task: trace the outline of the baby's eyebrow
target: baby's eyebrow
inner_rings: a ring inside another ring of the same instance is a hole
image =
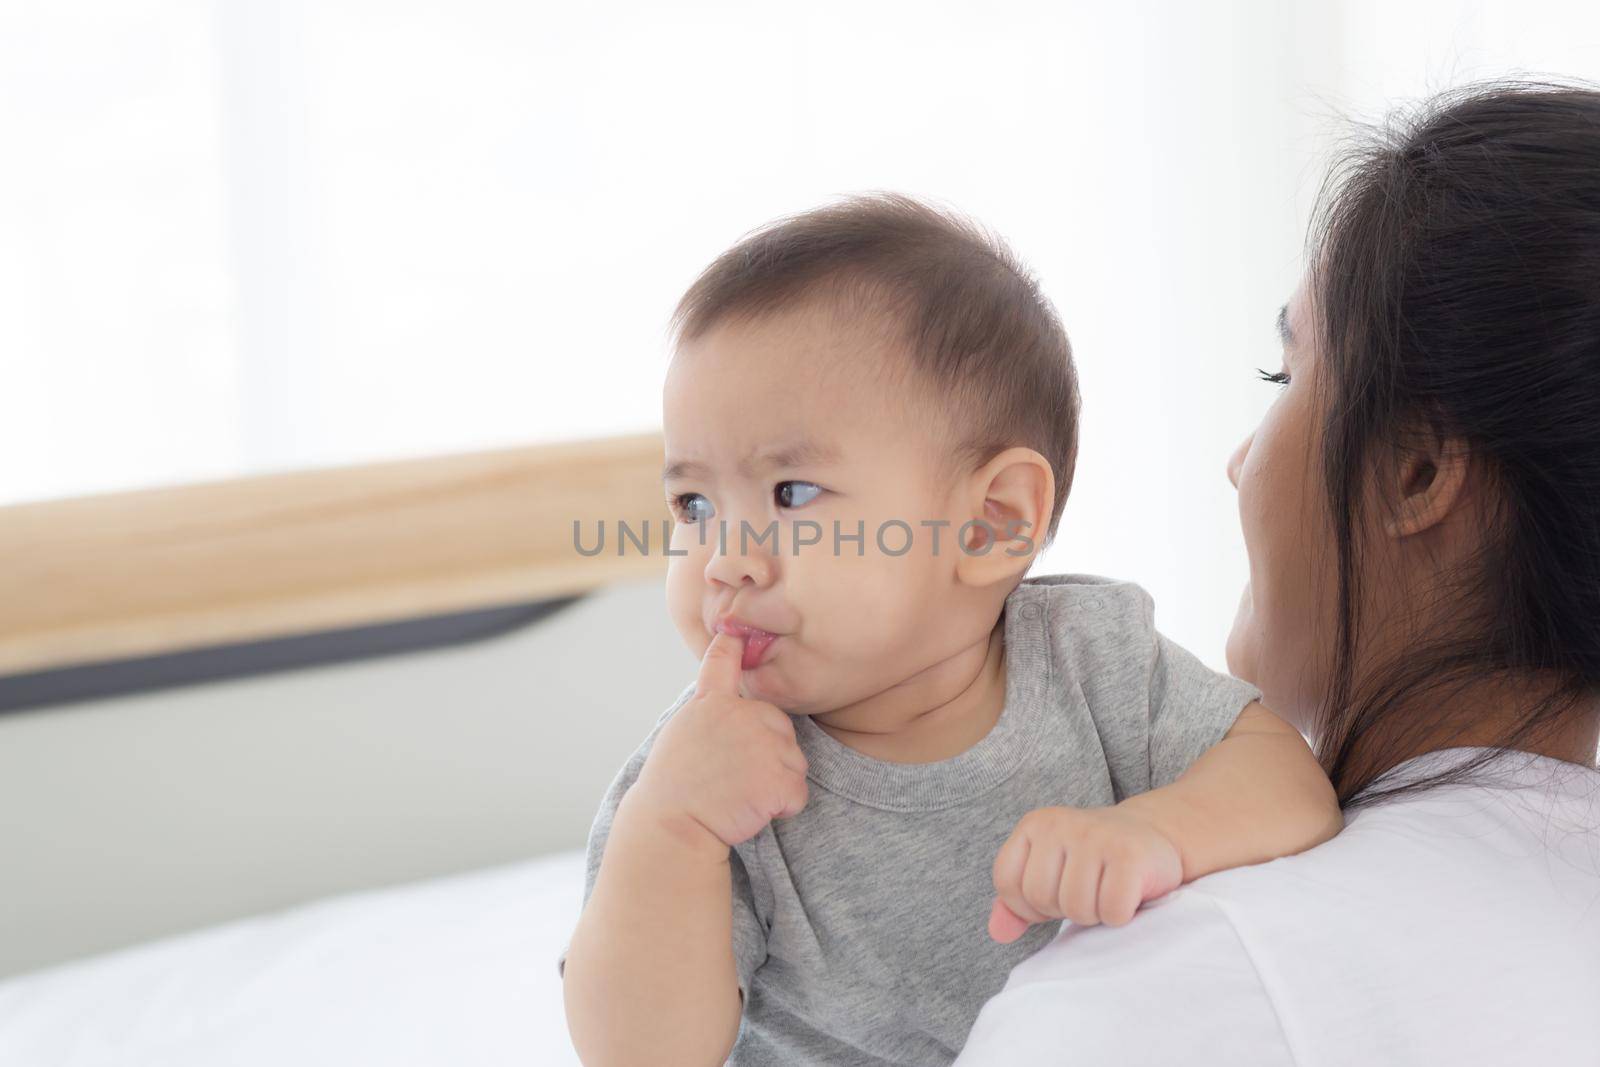
[[[741,463],[741,472],[747,474],[762,470],[784,469],[808,465],[821,465],[837,461],[842,453],[834,446],[812,441],[802,441],[795,444],[755,454]]]
[[[812,441],[802,441],[794,444],[757,452],[746,457],[739,465],[739,473],[747,477],[759,472],[810,465],[821,465],[838,461],[843,453],[835,446]],[[706,478],[710,470],[705,464],[690,460],[669,461],[663,472],[663,482],[686,478]]]
[[[1292,347],[1294,340],[1294,336],[1288,320],[1288,307],[1286,303],[1279,311],[1276,323],[1279,336],[1284,347]]]
[[[704,477],[708,471],[705,465],[691,461],[674,461],[667,464],[663,472],[663,481],[667,482],[679,479],[694,477]]]

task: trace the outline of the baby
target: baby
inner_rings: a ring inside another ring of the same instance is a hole
[[[1153,630],[1151,598],[1135,585],[1086,576],[1023,577],[1057,527],[1075,465],[1077,389],[1067,338],[1053,310],[1007,249],[974,225],[901,197],[876,195],[817,210],[761,229],[713,262],[682,300],[664,400],[665,490],[674,517],[667,595],[675,627],[702,662],[696,682],[679,695],[609,789],[591,832],[585,907],[563,963],[571,1037],[586,1064],[949,1064],[979,1010],[1015,965],[1055,936],[1060,922],[1125,924],[1141,904],[1205,873],[1297,852],[1329,838],[1343,825],[1331,788],[1299,734],[1260,705],[1254,687],[1211,670]]]

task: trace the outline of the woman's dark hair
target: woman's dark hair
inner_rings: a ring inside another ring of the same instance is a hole
[[[1563,85],[1497,82],[1448,93],[1382,129],[1335,169],[1312,231],[1311,288],[1323,358],[1323,463],[1337,559],[1339,620],[1331,686],[1321,713],[1319,754],[1342,802],[1348,802],[1380,776],[1382,752],[1436,748],[1452,692],[1489,676],[1523,686],[1524,703],[1496,743],[1516,749],[1547,735],[1600,689],[1600,91]],[[1413,431],[1462,440],[1492,504],[1482,550],[1418,609],[1452,621],[1390,662],[1355,677],[1362,632],[1362,545],[1357,542],[1369,470]],[[1493,752],[1442,775],[1365,792],[1362,803],[1468,777]]]

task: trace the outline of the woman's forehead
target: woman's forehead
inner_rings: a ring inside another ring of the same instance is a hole
[[[1292,361],[1311,359],[1314,352],[1316,331],[1310,277],[1302,279],[1279,312],[1277,324],[1279,336],[1286,359]]]

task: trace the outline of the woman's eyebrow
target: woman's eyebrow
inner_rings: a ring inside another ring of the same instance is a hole
[[[1285,348],[1292,346],[1294,339],[1294,335],[1289,323],[1288,314],[1288,307],[1286,303],[1280,310],[1277,317],[1276,324],[1280,339]]]

